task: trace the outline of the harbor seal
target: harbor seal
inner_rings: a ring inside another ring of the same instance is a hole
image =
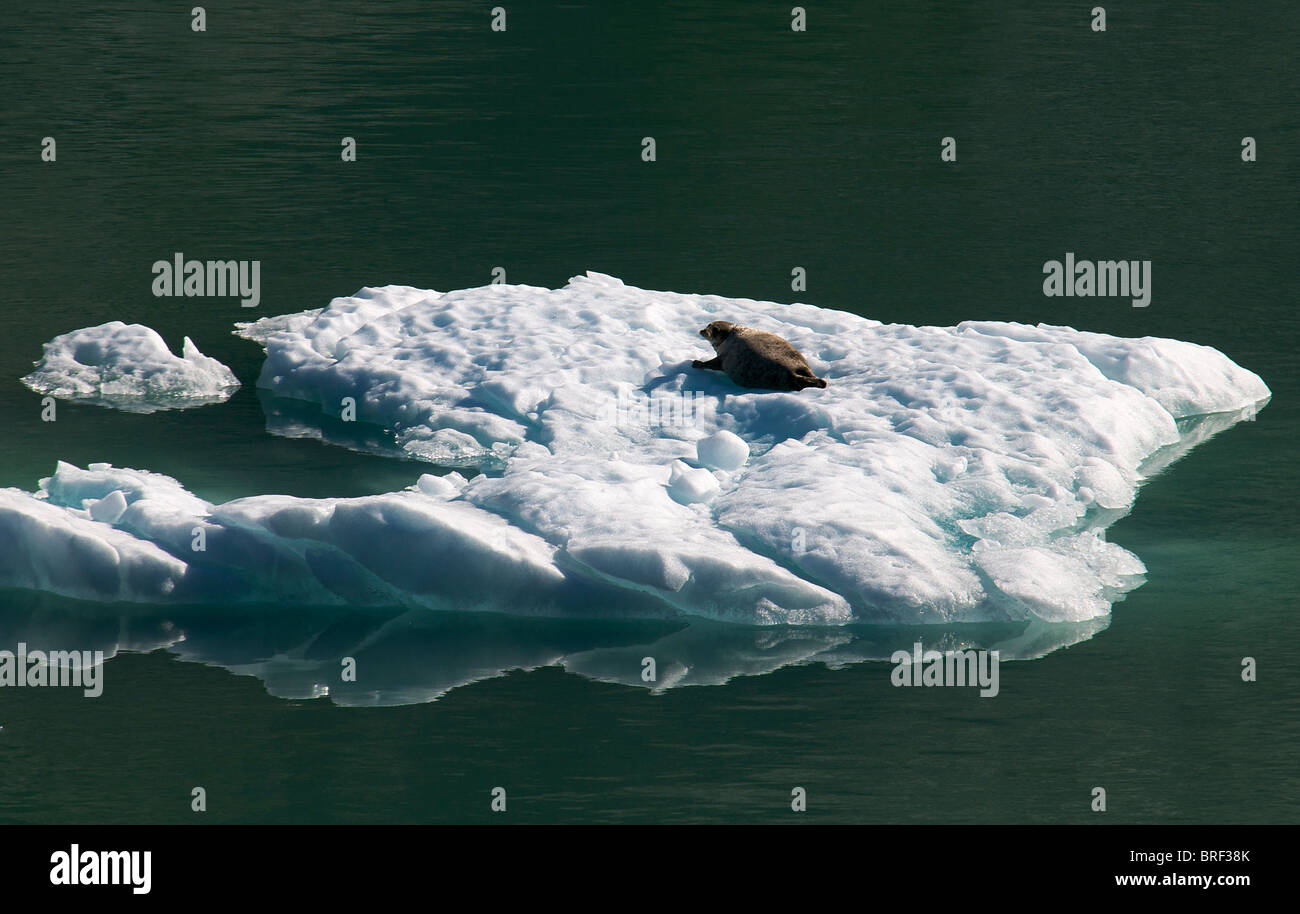
[[[810,387],[825,388],[828,382],[815,376],[801,353],[785,339],[772,333],[719,320],[712,322],[699,332],[716,350],[717,356],[709,361],[693,360],[693,368],[721,370],[734,382],[743,387],[796,391]]]

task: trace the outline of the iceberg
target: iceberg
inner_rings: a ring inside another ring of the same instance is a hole
[[[181,357],[173,354],[157,331],[143,325],[115,321],[62,334],[44,344],[44,354],[32,373],[21,379],[34,392],[62,399],[86,402],[137,413],[183,408],[226,401],[240,385],[230,368],[218,361],[202,354],[189,337],[184,338]]]
[[[1131,506],[1144,474],[1186,447],[1182,427],[1207,414],[1249,414],[1270,397],[1262,380],[1210,347],[1161,338],[1125,339],[1063,327],[972,321],[949,328],[891,325],[807,305],[642,290],[592,272],[556,290],[507,284],[443,293],[399,286],[365,289],[320,309],[243,324],[237,332],[264,345],[268,356],[257,384],[279,400],[316,410],[320,436],[352,447],[338,425],[347,402],[367,430],[364,448],[479,472],[456,498],[545,541],[580,574],[653,594],[686,614],[753,622],[1081,620],[1102,615],[1143,577],[1140,559],[1104,538],[1104,527]],[[830,388],[789,393],[746,390],[689,364],[704,353],[697,330],[717,318],[776,332],[798,346]],[[291,424],[302,435],[303,413]]]
[[[1167,339],[1124,339],[1060,327],[970,321],[950,328],[890,325],[813,306],[642,290],[591,272],[558,289],[503,285],[441,293],[401,286],[363,289],[324,308],[240,325],[237,332],[267,349],[258,384],[279,407],[268,411],[269,428],[433,464],[405,490],[354,498],[304,498],[267,494],[212,505],[167,476],[95,463],[84,469],[61,462],[35,493],[0,489],[0,584],[87,599],[149,603],[394,607],[590,618],[696,619],[766,626],[1038,624],[1094,627],[1145,574],[1139,557],[1105,538],[1105,528],[1131,508],[1141,482],[1199,441],[1251,415],[1270,395],[1262,380],[1212,348]],[[703,353],[697,330],[716,318],[774,331],[797,345],[829,387],[792,393],[748,390],[689,364]]]

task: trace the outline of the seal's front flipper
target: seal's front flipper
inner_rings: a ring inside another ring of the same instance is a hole
[[[718,356],[706,362],[695,359],[692,363],[693,368],[701,369],[722,370],[721,357]]]

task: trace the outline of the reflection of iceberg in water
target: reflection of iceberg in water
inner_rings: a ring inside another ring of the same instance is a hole
[[[172,607],[164,613],[130,606],[128,616],[107,616],[101,608],[40,594],[8,592],[0,619],[0,644],[26,643],[29,649],[101,650],[108,659],[120,652],[165,649],[181,658],[258,678],[273,696],[292,700],[324,697],[341,706],[384,706],[436,701],[452,689],[513,671],[557,666],[588,679],[658,690],[694,685],[719,685],[737,677],[762,675],[797,664],[822,663],[833,668],[868,661],[888,661],[894,650],[911,650],[915,641],[937,650],[975,649],[998,650],[1002,660],[1030,660],[1088,638],[1108,625],[1108,618],[1061,624],[1031,622],[899,627],[866,626],[802,627],[746,626],[705,621],[622,620],[613,622],[521,618],[500,614],[261,607]],[[342,682],[342,660],[347,656],[356,660],[357,681]],[[655,658],[656,681],[643,681],[643,659]],[[105,691],[112,691],[112,666],[104,675]]]
[[[1140,469],[1143,479],[1149,479],[1156,476],[1196,447],[1223,431],[1243,421],[1253,422],[1259,412],[1269,401],[1265,399],[1236,410],[1191,416],[1177,421],[1178,440],[1174,443],[1159,449],[1142,463]]]

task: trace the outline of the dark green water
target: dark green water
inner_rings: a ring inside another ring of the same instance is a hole
[[[1214,346],[1264,378],[1274,397],[1257,419],[1221,433],[1148,484],[1108,536],[1145,560],[1149,576],[1094,637],[1040,659],[1003,665],[999,697],[983,701],[968,689],[892,689],[887,664],[799,665],[717,686],[651,692],[543,668],[469,684],[433,702],[381,709],[275,697],[235,662],[281,651],[297,625],[232,612],[226,665],[182,662],[179,650],[121,653],[106,665],[104,696],[85,701],[76,690],[0,690],[0,820],[29,822],[746,821],[1001,822],[1300,822],[1296,442],[1296,299],[1300,9],[1293,2],[1110,4],[1107,33],[1089,30],[1088,4],[922,2],[810,8],[808,33],[791,33],[787,6],[735,3],[509,5],[508,32],[491,32],[487,5],[456,2],[210,6],[206,34],[191,33],[187,5],[6,4],[0,18],[3,335],[0,346],[0,484],[31,490],[59,459],[144,468],[172,475],[210,501],[271,491],[318,497],[392,491],[427,468],[268,435],[254,388],[261,350],[228,334],[234,320],[317,307],[369,283],[452,289],[485,284],[499,265],[512,281],[553,287],[590,268],[646,288],[813,302],[887,321],[947,325],[966,319],[1041,321],[1130,336],[1163,335]],[[17,383],[52,335],[114,319],[150,324],[176,348],[183,334],[234,369],[246,386],[226,405],[146,416],[61,403],[57,423],[41,423],[39,398]],[[263,304],[253,313],[230,299],[154,299],[149,265],[177,250],[197,259],[260,259]],[[571,623],[450,620],[450,644],[482,653],[484,670],[526,653],[518,645],[638,644],[664,631],[575,630]],[[1069,251],[1083,258],[1153,260],[1153,304],[1136,310],[1120,299],[1043,298],[1041,264]],[[0,597],[0,641],[61,627],[128,644],[149,640],[132,611],[9,593]],[[489,813],[490,788],[508,788],[509,812]],[[788,811],[793,785],[808,788],[809,813]],[[368,624],[352,616],[326,626],[339,638]],[[958,139],[958,163],[939,162],[941,137]],[[357,138],[358,162],[340,163],[340,137]],[[208,789],[208,813],[190,813],[192,786]],[[1108,789],[1108,812],[1089,811],[1092,787]],[[40,162],[40,139],[57,138],[58,162]],[[808,269],[808,291],[790,292],[791,267]],[[1241,137],[1258,140],[1259,161],[1241,162]],[[1259,682],[1240,681],[1244,656],[1258,660]],[[640,161],[645,135],[657,138],[658,161]],[[412,636],[411,663],[437,638]],[[222,624],[176,617],[179,629]]]

